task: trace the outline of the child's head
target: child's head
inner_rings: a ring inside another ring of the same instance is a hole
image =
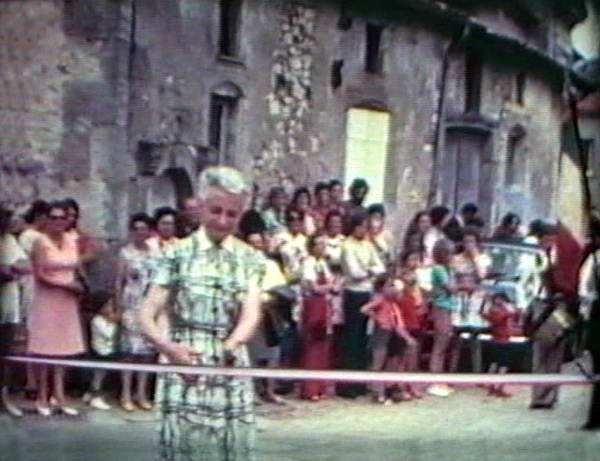
[[[384,274],[379,275],[374,279],[373,284],[374,291],[379,293],[383,292],[386,287],[388,287],[391,282],[391,277],[388,273],[384,273]]]
[[[408,250],[401,255],[400,260],[402,268],[406,269],[413,270],[417,268],[421,265],[421,252],[413,249],[414,250]]]
[[[454,244],[449,240],[445,239],[441,239],[436,242],[432,250],[433,256],[435,263],[443,265],[449,265],[451,261],[454,254]]]
[[[492,295],[491,300],[492,307],[499,308],[503,308],[507,306],[510,302],[510,300],[508,296],[505,292],[499,292]]]

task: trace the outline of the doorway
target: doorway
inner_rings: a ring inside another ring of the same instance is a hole
[[[493,193],[493,164],[491,160],[490,132],[461,127],[450,129],[446,132],[445,152],[442,173],[442,204],[457,211],[466,203],[476,203],[479,207],[480,213],[484,219],[489,219],[491,214]]]

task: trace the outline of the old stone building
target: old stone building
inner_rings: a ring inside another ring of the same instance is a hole
[[[560,206],[573,207],[572,202],[561,199],[557,185],[568,182],[577,195],[579,188],[577,165],[566,174],[560,159],[565,120],[564,94],[570,85],[586,93],[597,83],[571,69],[573,54],[570,31],[587,16],[584,0],[436,1],[381,0],[345,2],[250,0],[9,0],[0,2],[0,138],[2,199],[22,204],[34,198],[75,197],[84,205],[83,221],[101,237],[114,242],[124,238],[127,214],[170,203],[194,192],[195,177],[207,164],[233,164],[245,170],[263,190],[281,181],[312,184],[320,179],[366,177],[372,186],[371,200],[387,203],[396,229],[402,229],[412,214],[429,204],[442,203],[454,208],[474,200],[491,221],[510,209],[529,217],[560,214]]]

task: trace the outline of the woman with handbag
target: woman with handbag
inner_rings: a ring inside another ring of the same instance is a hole
[[[69,237],[67,233],[68,222],[67,205],[61,201],[49,204],[44,234],[34,242],[32,254],[35,283],[34,298],[30,306],[27,318],[29,334],[27,348],[28,353],[58,357],[71,357],[86,352],[79,310],[80,299],[85,289],[77,279],[76,274],[81,262],[77,241]],[[58,366],[37,365],[38,395],[36,402],[36,411],[43,416],[49,416],[53,413],[49,403],[49,374],[53,375],[53,397],[60,412],[70,416],[78,415],[78,410],[67,405],[65,393],[65,368]]]
[[[557,337],[549,340],[540,337],[540,332],[544,331],[551,324],[547,321],[560,312],[562,317],[577,318],[579,306],[578,300],[579,268],[583,254],[583,248],[569,229],[560,222],[553,224],[539,220],[530,223],[530,234],[538,239],[540,247],[547,252],[548,268],[545,273],[544,290],[545,297],[543,304],[547,305],[540,315],[531,322],[526,322],[535,326],[528,328],[533,338],[533,373],[559,373],[564,360],[566,339],[566,334],[550,335]],[[558,400],[559,386],[555,385],[537,385],[532,387],[532,399],[529,409],[553,409]]]

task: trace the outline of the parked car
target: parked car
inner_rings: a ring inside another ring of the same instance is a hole
[[[483,244],[483,250],[491,260],[491,266],[489,276],[483,283],[485,289],[489,294],[504,291],[518,310],[524,311],[534,298],[540,293],[542,285],[542,274],[546,267],[546,256],[543,250],[534,245],[523,243],[509,243],[497,241],[488,241]]]

